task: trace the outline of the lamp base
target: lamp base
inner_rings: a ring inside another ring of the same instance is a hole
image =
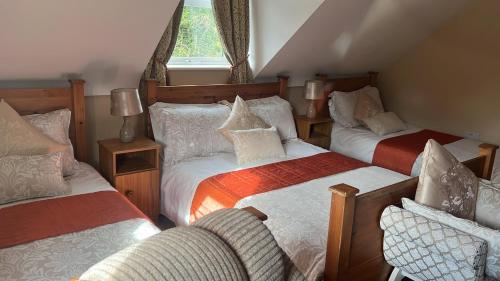
[[[133,122],[132,117],[133,116],[124,116],[124,121],[120,131],[120,141],[123,143],[128,143],[132,142],[135,138],[135,122]]]
[[[317,113],[316,108],[316,106],[314,100],[310,100],[309,106],[306,115],[306,117],[312,119],[316,118]]]

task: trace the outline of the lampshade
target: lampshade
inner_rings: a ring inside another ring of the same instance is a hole
[[[318,100],[323,98],[324,83],[320,80],[309,80],[305,82],[305,99],[312,100]]]
[[[111,114],[117,116],[132,116],[137,115],[143,112],[141,102],[139,97],[138,90],[134,88],[121,88],[117,89],[113,89],[111,92]]]

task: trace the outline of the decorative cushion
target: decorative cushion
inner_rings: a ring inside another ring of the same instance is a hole
[[[485,271],[487,276],[500,280],[500,231],[484,227],[475,222],[469,220],[458,218],[446,212],[419,204],[407,198],[402,198],[403,208],[416,214],[449,226],[469,234],[480,238],[486,241],[488,244],[486,263],[486,269]]]
[[[224,152],[233,152],[233,147],[217,130],[225,121],[229,117],[230,109],[226,106],[215,104],[211,106],[187,106],[174,108],[168,107],[164,107],[158,103],[150,106],[150,113],[155,140],[163,146],[163,157],[164,162],[170,165],[189,158],[203,156],[207,156],[213,153]]]
[[[447,212],[455,216],[471,220],[474,219],[475,206],[476,202],[478,186],[478,180],[474,173],[461,163],[449,152],[437,142],[431,139],[427,143],[422,156],[422,166],[415,198],[416,202],[422,204]]]
[[[392,133],[404,130],[408,127],[399,119],[399,117],[395,113],[391,112],[384,112],[368,118],[363,119],[362,122],[372,131],[377,134],[381,136]]]
[[[65,181],[62,174],[62,152],[43,155],[38,155],[28,156],[16,155],[0,157],[0,204],[3,204],[26,199],[50,196],[64,195],[70,193],[70,187]]]
[[[380,113],[383,113],[384,111],[383,107],[377,102],[369,95],[365,92],[362,92],[359,96],[355,107],[354,116],[360,123],[364,124],[363,119],[369,118],[374,116]]]
[[[489,227],[493,229],[500,230],[500,186],[485,180],[480,180],[479,185],[476,205],[475,212],[475,221],[482,225]]]
[[[66,147],[56,142],[42,133],[27,122],[13,109],[3,100],[0,103],[0,157],[11,155],[34,155],[45,154],[53,152],[63,151]]]
[[[65,145],[65,149],[63,155],[63,173],[65,177],[74,174],[78,167],[78,163],[75,159],[73,149],[69,135],[69,129],[71,118],[71,111],[68,109],[62,109],[43,114],[38,114],[23,116],[25,120],[38,129],[44,134],[60,144]]]
[[[285,153],[278,134],[276,127],[272,127],[268,129],[257,128],[259,129],[241,130],[229,131],[234,144],[234,148],[237,158],[238,164],[244,164],[250,162],[266,159],[285,157]]]
[[[363,93],[367,95],[373,99],[379,106],[383,110],[383,106],[380,97],[378,89],[370,86],[365,87],[360,89],[352,92],[345,92],[335,91],[330,94],[331,99],[329,101],[329,109],[331,117],[338,123],[344,127],[352,128],[361,125],[355,117],[355,110],[357,103],[358,97]]]
[[[244,130],[260,128],[269,128],[270,126],[266,124],[263,120],[251,112],[249,108],[243,99],[237,96],[228,119],[224,123],[218,130],[228,141],[233,142],[231,136],[229,132],[231,130]]]

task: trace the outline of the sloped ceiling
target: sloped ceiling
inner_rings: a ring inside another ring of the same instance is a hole
[[[180,0],[149,0],[145,1],[129,0],[45,0],[41,1],[31,0],[0,1],[0,83],[14,83],[20,80],[28,80],[65,79],[69,77],[79,77],[86,80],[86,95],[109,94],[110,89],[121,87],[136,87],[141,75],[177,5]]]
[[[262,68],[253,70],[257,79],[265,80],[275,77],[277,73],[286,73],[292,77],[291,85],[301,85],[305,79],[309,79],[319,72],[336,75],[357,73],[380,69],[396,60],[402,55],[428,36],[461,9],[469,0],[355,0],[325,0],[309,17],[270,59]],[[283,14],[275,10],[275,17],[280,18]],[[261,32],[266,32],[266,28],[260,28]]]

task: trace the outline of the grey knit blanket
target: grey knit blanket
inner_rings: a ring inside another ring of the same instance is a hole
[[[305,281],[304,276],[297,269],[278,245],[272,234],[262,222],[248,212],[237,209],[223,209],[202,218],[192,225],[187,227],[177,227],[160,233],[127,248],[109,257],[92,267],[81,276],[80,280],[87,281],[177,280],[188,280],[269,281],[276,280]]]

